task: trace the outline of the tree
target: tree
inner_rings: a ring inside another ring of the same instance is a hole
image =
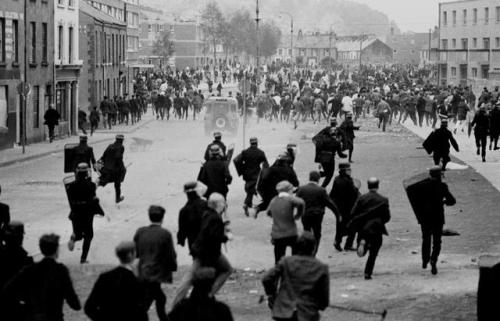
[[[174,52],[174,45],[172,41],[170,39],[170,31],[166,31],[162,32],[159,38],[154,42],[153,47],[153,54],[158,56],[161,57],[161,60],[166,61],[171,57]]]
[[[260,32],[260,54],[266,58],[276,54],[277,49],[281,40],[281,32],[279,28],[271,21],[262,25]]]
[[[225,28],[226,24],[222,13],[217,3],[213,2],[209,2],[202,11],[201,16],[201,27],[204,31],[205,35],[211,43],[213,47],[214,63],[214,74],[215,76],[216,61],[217,57],[216,56],[217,44],[222,42],[224,35]]]

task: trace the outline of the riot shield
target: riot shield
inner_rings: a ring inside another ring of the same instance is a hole
[[[64,173],[70,173],[74,172],[75,168],[74,167],[74,158],[75,160],[74,148],[78,146],[78,144],[76,143],[72,143],[68,144],[64,144]]]
[[[419,223],[421,222],[421,217],[426,214],[424,212],[425,208],[424,205],[427,200],[426,199],[427,192],[423,183],[429,179],[429,175],[426,171],[426,173],[422,173],[406,179],[403,181],[403,185],[407,194],[410,204]]]

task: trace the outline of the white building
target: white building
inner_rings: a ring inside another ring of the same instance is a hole
[[[54,0],[54,54],[56,93],[55,100],[56,108],[66,113],[69,125],[68,130],[68,134],[77,134],[78,129],[77,125],[78,107],[78,84],[80,72],[83,62],[79,57],[79,0]]]
[[[440,84],[461,85],[469,85],[475,88],[492,85],[496,81],[500,80],[500,0],[467,0],[442,3],[439,4],[439,71],[438,75]]]

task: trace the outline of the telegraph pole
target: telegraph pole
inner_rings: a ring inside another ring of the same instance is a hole
[[[260,45],[259,24],[260,20],[259,15],[259,0],[256,0],[256,19],[255,17],[256,25],[256,39],[257,37],[256,46],[256,77],[257,93],[261,92],[260,91],[260,78],[259,74],[260,62]]]

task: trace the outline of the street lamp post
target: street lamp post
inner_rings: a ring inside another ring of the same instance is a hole
[[[260,58],[260,45],[259,24],[260,20],[259,15],[259,0],[256,0],[256,19],[255,17],[256,25],[256,40],[257,38],[256,45],[256,80],[257,92],[261,91],[260,90],[260,78],[259,74]]]

